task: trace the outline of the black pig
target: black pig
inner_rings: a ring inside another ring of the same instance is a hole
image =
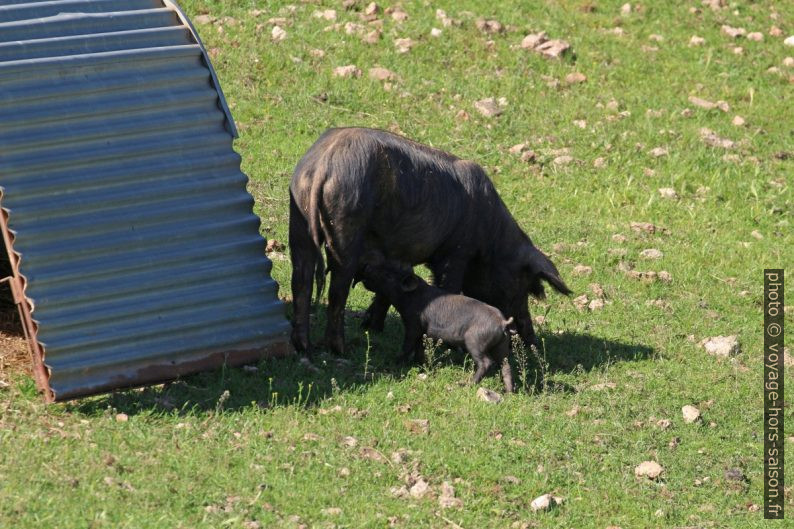
[[[383,296],[394,306],[401,316],[405,331],[403,347],[403,359],[408,362],[415,354],[422,354],[422,335],[465,348],[474,360],[477,369],[471,381],[476,385],[493,365],[501,366],[501,373],[506,392],[513,392],[512,373],[507,359],[510,348],[510,327],[514,321],[512,317],[506,320],[499,310],[478,300],[458,294],[453,294],[434,286],[429,285],[415,274],[410,266],[401,267],[393,263],[384,262],[379,264],[368,264],[363,267],[360,276],[365,287]]]
[[[353,278],[359,272],[361,255],[370,250],[381,251],[389,260],[429,265],[436,285],[452,293],[462,293],[493,306],[514,319],[521,337],[530,345],[536,342],[528,307],[528,296],[544,297],[543,280],[563,294],[571,293],[551,261],[535,246],[512,217],[483,169],[477,164],[381,130],[358,128],[328,129],[300,160],[291,179],[289,238],[292,261],[293,325],[292,342],[299,351],[309,352],[309,315],[314,277],[319,297],[324,285],[325,269],[322,252],[324,246],[331,275],[328,297],[328,320],[325,339],[330,351],[341,353],[344,347],[344,309]],[[369,328],[381,329],[389,303],[378,294],[368,310]]]

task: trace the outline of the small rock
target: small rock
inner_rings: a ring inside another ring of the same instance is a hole
[[[430,487],[428,483],[424,479],[420,477],[413,485],[409,490],[409,493],[411,497],[419,499],[423,497],[430,491]]]
[[[504,26],[499,22],[495,20],[488,20],[481,17],[475,20],[475,27],[482,32],[487,34],[491,34],[500,33],[504,31]]]
[[[408,489],[405,485],[398,487],[391,487],[390,492],[394,497],[401,498],[406,498],[410,496],[410,493]]]
[[[380,81],[386,81],[395,80],[397,76],[394,72],[385,68],[379,67],[374,67],[369,69],[369,78]]]
[[[746,39],[752,41],[759,42],[763,41],[763,34],[760,32],[752,32],[748,34],[747,33]]]
[[[689,46],[702,46],[706,42],[704,38],[697,36],[692,36],[689,42]]]
[[[522,143],[514,145],[507,150],[511,154],[518,154],[522,152],[527,148],[527,144],[525,143]]]
[[[573,271],[572,271],[574,275],[583,276],[589,275],[593,272],[592,267],[584,265],[576,265],[573,269]]]
[[[665,255],[660,250],[653,248],[642,250],[639,254],[641,258],[646,259],[653,260],[660,259]]]
[[[664,430],[669,429],[672,425],[672,421],[668,419],[659,419],[656,424],[660,429]]]
[[[286,245],[274,239],[268,239],[266,245],[265,252],[270,253],[276,251],[284,251]]]
[[[584,120],[574,120],[572,123],[577,127],[581,129],[586,129],[587,127],[587,122]]]
[[[669,151],[665,148],[661,147],[656,147],[649,152],[651,156],[658,158],[658,157],[667,156]]]
[[[620,11],[621,15],[626,16],[630,15],[632,11],[632,6],[630,3],[626,3],[621,6],[621,7]]]
[[[277,25],[272,28],[271,33],[271,40],[275,42],[280,42],[286,39],[288,33],[284,29]]]
[[[412,47],[417,43],[409,38],[399,38],[395,39],[394,43],[399,53],[406,53],[410,51]]]
[[[717,148],[732,149],[736,146],[736,143],[729,139],[722,138],[711,130],[704,127],[699,130],[701,138],[706,145]]]
[[[783,42],[785,46],[790,46],[794,47],[794,35],[787,37]]]
[[[600,284],[596,283],[590,283],[589,287],[591,291],[597,298],[601,298],[601,299],[605,298],[605,293],[603,288]]]
[[[533,512],[541,511],[545,511],[550,509],[559,503],[562,503],[557,501],[558,498],[549,494],[545,494],[536,498],[531,502],[530,507]]]
[[[564,40],[558,39],[554,39],[541,43],[532,49],[545,57],[554,59],[559,58],[567,52],[570,48],[570,44]]]
[[[573,72],[566,75],[565,80],[566,84],[574,84],[583,83],[587,81],[587,77],[583,74],[579,72]]]
[[[666,230],[660,228],[653,224],[648,222],[631,222],[630,225],[631,229],[638,233],[646,232],[644,233],[654,234],[658,231],[664,232]]]
[[[588,304],[590,300],[588,298],[586,294],[583,294],[573,299],[572,301],[575,307],[580,310],[584,310],[584,309]]]
[[[553,159],[552,162],[555,166],[563,166],[568,165],[574,161],[574,158],[568,155],[561,155],[563,156],[558,156]]]
[[[738,340],[738,336],[734,335],[728,336],[719,336],[708,338],[701,341],[699,345],[704,348],[707,353],[711,355],[724,358],[734,356],[740,353],[740,345]]]
[[[588,308],[590,311],[594,311],[603,309],[605,305],[605,301],[602,299],[592,299],[588,305]]]
[[[401,7],[397,6],[398,7],[388,8],[385,13],[390,14],[392,19],[399,23],[403,22],[409,18],[408,13],[404,11]]]
[[[333,73],[333,77],[350,78],[356,78],[360,77],[362,73],[360,69],[353,64],[341,66],[334,68]]]
[[[769,30],[769,35],[773,37],[780,37],[784,34],[783,33],[782,29],[776,26],[771,26]]]
[[[438,28],[431,28],[430,35],[433,37],[437,38],[441,36],[442,34],[442,30]]]
[[[699,409],[694,406],[690,405],[684,405],[681,410],[683,418],[685,423],[691,424],[701,419],[701,414]]]
[[[735,28],[728,25],[721,25],[721,33],[732,38],[737,38],[745,35],[747,31],[743,28]]]
[[[598,169],[602,168],[606,166],[606,159],[602,157],[597,157],[593,162],[593,164],[594,168],[598,168]]]
[[[351,473],[348,467],[343,467],[338,470],[337,475],[340,477],[348,477],[352,474]]]
[[[737,115],[732,119],[732,124],[735,126],[740,126],[738,127],[744,126],[746,122],[744,118],[738,115]]]
[[[387,462],[386,458],[380,452],[375,449],[371,447],[361,447],[359,454],[363,459],[367,459],[381,463]]]
[[[370,16],[378,14],[381,10],[380,6],[374,2],[370,2],[372,3],[368,4],[363,13],[368,16]]]
[[[649,479],[654,480],[658,478],[662,473],[664,469],[661,465],[654,461],[644,461],[639,465],[635,468],[634,472],[636,477],[646,477]]]
[[[368,33],[362,38],[362,42],[369,44],[374,44],[378,43],[381,37],[382,32],[378,29],[374,29]]]
[[[123,413],[119,413],[115,416],[115,420],[118,422],[127,422],[129,418],[127,414]]]
[[[494,98],[491,97],[476,101],[474,104],[475,109],[479,111],[483,116],[488,117],[494,117],[498,116],[502,114],[503,110]]]
[[[672,277],[670,273],[666,271],[662,270],[663,271],[658,272],[658,276],[659,280],[666,283],[670,283],[672,281]]]
[[[390,457],[391,461],[396,464],[402,464],[406,462],[408,458],[408,453],[405,449],[401,449],[392,453]]]
[[[345,34],[350,35],[359,35],[365,32],[365,27],[360,24],[352,22],[348,22],[344,24]]]
[[[501,402],[502,396],[498,393],[487,389],[483,387],[479,387],[475,395],[482,401],[494,404]]]
[[[794,57],[786,56],[788,57],[785,57],[782,63],[784,67],[790,68],[794,68]]]
[[[413,420],[408,420],[404,423],[407,429],[413,433],[420,434],[429,434],[429,420],[425,419],[411,419]]]
[[[439,504],[442,509],[451,508],[463,508],[463,503],[461,499],[455,497],[455,491],[453,486],[445,480],[440,487],[441,493],[439,496]]]
[[[351,436],[346,436],[342,438],[341,443],[343,445],[351,448],[357,446],[358,442],[356,438]]]
[[[717,108],[725,112],[729,112],[730,108],[727,102],[723,101],[713,102],[700,98],[696,96],[691,96],[687,99],[694,105],[707,110],[711,110]]]
[[[316,11],[311,15],[315,18],[320,18],[329,21],[333,21],[337,19],[337,14],[335,10],[331,9],[326,9],[328,10]]]
[[[658,191],[661,197],[667,199],[677,199],[680,197],[679,196],[675,190],[676,189],[670,188],[659,188]]]
[[[548,41],[545,31],[538,33],[525,36],[520,45],[522,49],[534,49],[539,45]]]

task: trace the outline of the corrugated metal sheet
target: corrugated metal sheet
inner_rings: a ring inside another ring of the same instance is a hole
[[[12,261],[30,311],[35,356],[44,354],[39,384],[48,385],[57,400],[162,380],[222,364],[248,362],[268,352],[286,352],[288,326],[267,259],[238,155],[231,146],[236,130],[210,63],[192,27],[176,5],[162,0],[70,0],[21,3],[0,0],[0,200],[13,250]]]

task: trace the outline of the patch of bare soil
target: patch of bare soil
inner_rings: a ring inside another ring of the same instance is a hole
[[[16,306],[3,303],[0,298],[0,385],[8,382],[9,376],[13,373],[31,373],[29,350],[21,326]]]

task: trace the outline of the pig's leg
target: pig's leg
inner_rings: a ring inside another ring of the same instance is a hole
[[[385,319],[390,305],[387,298],[381,295],[376,293],[371,304],[367,310],[362,323],[363,327],[369,330],[379,332],[383,331]]]
[[[318,257],[316,248],[310,236],[307,223],[301,214],[294,201],[290,195],[289,243],[292,263],[292,279],[291,283],[293,299],[293,327],[291,335],[291,340],[293,345],[299,353],[310,354],[309,334],[311,297],[314,280],[313,276]]]
[[[331,352],[338,355],[343,355],[345,346],[344,333],[344,315],[346,303],[355,273],[358,269],[358,262],[362,253],[363,245],[363,239],[361,235],[346,236],[350,233],[355,234],[357,230],[351,229],[347,232],[339,230],[328,239],[335,242],[326,253],[329,258],[329,267],[331,271],[331,276],[328,297],[327,323],[325,337],[326,345]]]
[[[514,317],[519,335],[524,342],[529,347],[538,347],[539,344],[533,326],[528,307],[523,303],[516,314],[506,314],[506,318],[512,316]]]
[[[402,354],[398,359],[400,363],[407,365],[418,356],[423,358],[423,353],[421,349],[422,328],[420,322],[414,319],[407,320],[403,319],[404,329],[404,338],[402,350]]]

